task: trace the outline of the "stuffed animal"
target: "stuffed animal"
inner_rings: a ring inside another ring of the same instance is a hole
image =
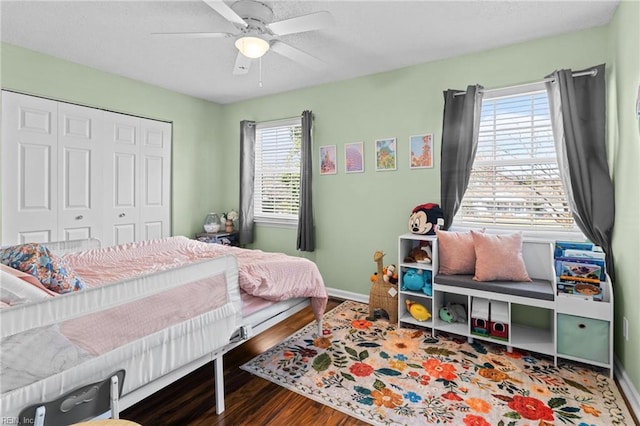
[[[419,291],[423,291],[425,295],[430,296],[432,295],[432,272],[428,270],[420,270],[413,268],[409,268],[403,273],[402,286],[401,290]]]
[[[442,210],[437,203],[426,203],[415,207],[412,212],[409,219],[409,231],[416,234],[424,234],[433,235],[438,224],[438,218],[443,219],[444,215]]]
[[[402,284],[402,290],[420,291],[424,284],[424,279],[422,276],[422,271],[414,268],[409,268],[403,273]]]
[[[412,317],[419,321],[425,321],[431,318],[431,314],[428,309],[424,306],[420,304],[407,299],[405,302],[408,311]]]
[[[398,282],[398,276],[396,272],[396,266],[392,264],[388,266],[383,269],[383,280],[391,284],[397,284]]]
[[[423,289],[422,288],[424,294],[428,296],[432,296],[432,288],[433,290],[432,281],[432,271],[428,270],[424,270],[426,271],[423,271],[424,284]]]
[[[428,245],[423,246],[417,246],[411,249],[407,255],[404,260],[405,262],[412,263],[416,262],[419,263],[430,263],[432,255],[431,247]]]
[[[447,305],[440,308],[439,313],[439,318],[448,323],[459,322],[467,322],[466,311],[464,305],[455,303],[448,303]]]

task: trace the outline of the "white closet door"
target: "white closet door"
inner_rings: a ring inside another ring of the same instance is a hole
[[[140,191],[140,213],[141,239],[145,240],[170,237],[170,192],[171,124],[147,119],[140,119],[141,138],[140,165],[141,170]]]
[[[16,244],[29,241],[44,242],[58,240],[57,207],[56,181],[58,172],[57,153],[57,103],[49,100],[3,91],[2,96],[2,238],[2,244]]]
[[[0,150],[2,189],[1,193],[2,203],[1,246],[32,241],[39,242],[92,238],[100,239],[103,246],[107,246],[170,236],[171,188],[171,159],[172,127],[169,123],[135,117],[6,91],[2,91],[2,124]]]
[[[58,223],[58,237],[62,240],[68,240],[92,238],[102,239],[102,212],[101,208],[102,190],[102,169],[101,148],[104,145],[102,123],[103,112],[96,109],[63,103],[59,103],[58,112],[59,133],[58,142],[58,162],[59,166],[58,189],[59,210]]]
[[[116,113],[104,112],[104,119],[106,132],[104,170],[103,174],[105,185],[103,210],[104,214],[103,219],[104,228],[102,241],[104,246],[108,246],[141,240],[141,232],[139,224],[139,196],[140,174],[139,167],[140,141],[139,118]]]

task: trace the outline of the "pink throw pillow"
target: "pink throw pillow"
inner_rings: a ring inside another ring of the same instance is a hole
[[[516,281],[531,281],[526,269],[522,254],[522,233],[495,235],[470,231],[474,242],[476,258],[475,273],[474,280],[479,281],[491,281],[495,280]]]
[[[474,247],[474,241],[470,232],[455,232],[436,230],[438,242],[438,251],[439,273],[446,275],[463,274],[473,274],[475,269],[476,261],[476,255]]]

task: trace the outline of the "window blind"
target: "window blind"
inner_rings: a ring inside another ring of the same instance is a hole
[[[300,189],[301,119],[296,119],[265,123],[257,123],[256,127],[255,174],[255,183],[254,216],[257,221],[263,220],[268,221],[297,221],[298,217]]]
[[[473,226],[502,226],[512,228],[539,228],[565,230],[577,230],[571,214],[559,174],[546,90],[485,98],[482,104],[477,152],[473,165],[468,188],[463,198],[456,222]]]

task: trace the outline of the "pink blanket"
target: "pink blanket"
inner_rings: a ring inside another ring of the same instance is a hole
[[[325,310],[328,297],[323,280],[316,265],[307,259],[287,255],[200,242],[183,237],[171,237],[167,239],[137,242],[123,245],[68,254],[64,257],[89,287],[93,287],[152,272],[160,271],[181,266],[191,262],[215,257],[226,254],[232,254],[237,258],[239,271],[239,285],[242,290],[252,295],[273,301],[279,301],[299,297],[312,297],[312,306],[316,319],[320,320]]]

